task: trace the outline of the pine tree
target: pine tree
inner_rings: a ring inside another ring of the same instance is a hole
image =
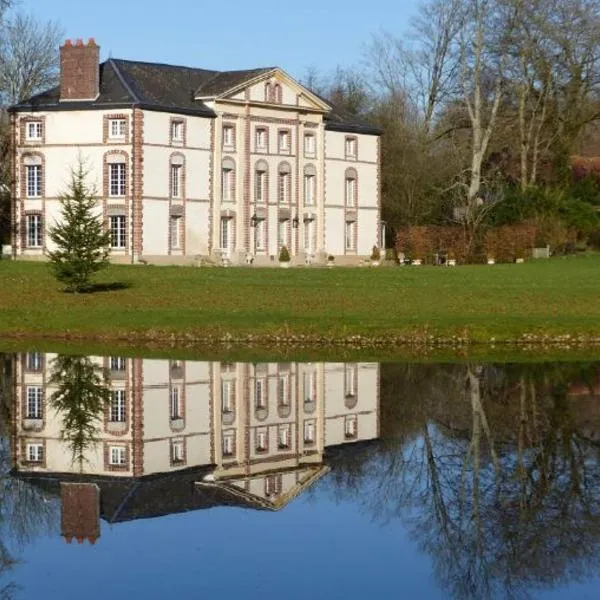
[[[49,236],[57,247],[55,251],[49,253],[52,268],[56,278],[66,285],[67,292],[83,292],[89,290],[92,275],[108,265],[110,233],[105,231],[97,213],[97,201],[95,188],[87,185],[86,180],[87,173],[81,160],[78,167],[72,171],[68,192],[61,196],[62,216],[61,221],[50,229]]]

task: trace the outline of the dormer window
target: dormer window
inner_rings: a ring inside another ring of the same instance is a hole
[[[126,119],[111,119],[109,125],[109,137],[112,139],[117,139],[121,140],[126,138]]]
[[[42,121],[29,121],[26,125],[26,137],[27,141],[42,141]]]

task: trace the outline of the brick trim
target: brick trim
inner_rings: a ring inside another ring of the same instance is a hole
[[[27,150],[21,154],[20,163],[20,196],[24,199],[35,199],[33,200],[44,199],[46,196],[46,172],[45,155],[41,152]],[[27,158],[36,158],[36,157],[40,159],[41,169],[40,196],[30,198],[27,194],[27,166],[25,162]]]
[[[11,218],[10,227],[12,248],[12,255],[15,259],[21,249],[18,228],[18,213],[22,199],[17,199],[18,180],[20,173],[17,164],[17,115],[14,113],[10,115],[11,129],[11,139],[10,158],[11,178],[10,185],[12,201],[11,204]]]
[[[44,253],[46,249],[46,231],[45,216],[43,210],[23,210],[21,217],[21,248],[24,250],[42,250]],[[33,215],[39,215],[41,218],[41,230],[42,246],[29,246],[27,242],[28,231],[27,218]]]
[[[33,420],[35,417],[29,417],[27,413],[28,409],[28,400],[27,389],[30,387],[38,387],[42,389],[41,406],[41,414],[40,418],[34,420],[40,420],[42,421],[40,429],[36,428],[36,431],[40,431],[44,429],[46,424],[46,388],[45,381],[39,384],[29,383],[23,383],[21,393],[21,409],[22,421],[27,420]]]
[[[120,442],[104,442],[103,446],[104,462],[104,470],[110,472],[121,472],[130,470],[131,458],[131,451],[129,443],[125,443],[118,441]],[[125,449],[125,463],[121,465],[110,464],[110,447],[121,447]],[[135,475],[135,465],[134,467],[134,477]]]
[[[25,146],[46,145],[46,115],[41,115],[39,116],[24,116],[19,119],[19,142]],[[27,124],[33,122],[41,122],[41,138],[31,140],[27,138]]]
[[[21,440],[20,448],[21,450],[21,460],[19,461],[21,465],[30,468],[47,468],[47,448],[46,439],[42,438],[25,438]],[[27,445],[30,444],[42,445],[43,461],[29,461],[27,453]]]
[[[130,115],[123,113],[116,113],[114,114],[108,114],[103,116],[103,143],[120,144],[130,144]],[[110,120],[125,120],[126,123],[125,128],[125,134],[124,138],[114,138],[110,137]]]
[[[143,254],[144,225],[143,218],[144,162],[144,112],[138,108],[134,108],[133,115],[133,134],[131,191],[132,195],[131,217],[131,233],[133,244],[133,255],[138,257]],[[185,139],[185,125],[184,127],[184,141]]]
[[[344,171],[344,180],[343,184],[344,188],[344,234],[343,238],[344,242],[344,255],[356,255],[358,252],[358,244],[359,192],[359,175],[357,169],[350,167]],[[354,179],[355,183],[355,202],[353,206],[348,205],[346,182],[349,179]],[[346,228],[348,222],[353,222],[353,248],[346,248]]]
[[[141,477],[144,472],[144,436],[143,391],[143,363],[142,359],[132,359],[132,433],[133,455],[133,477]]]

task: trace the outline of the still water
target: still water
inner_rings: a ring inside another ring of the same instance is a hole
[[[267,598],[501,598],[578,599],[600,597],[600,363],[481,364],[273,363],[229,363],[113,357],[79,357],[31,352],[2,355],[0,478],[0,598]]]

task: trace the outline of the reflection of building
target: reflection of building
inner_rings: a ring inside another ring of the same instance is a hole
[[[61,438],[64,417],[52,408],[50,399],[57,386],[50,383],[54,356],[31,353],[19,356],[15,376],[14,445],[14,466],[21,475],[34,475],[42,485],[56,486],[59,481],[82,481],[99,484],[103,517],[119,521],[145,493],[144,507],[132,509],[128,519],[209,506],[235,504],[275,510],[283,506],[328,469],[324,463],[327,448],[377,438],[379,427],[379,366],[371,363],[270,363],[259,364],[130,359],[116,357],[91,359],[109,373],[111,400],[98,417],[97,433],[84,451],[83,461],[74,461],[71,450]]]

